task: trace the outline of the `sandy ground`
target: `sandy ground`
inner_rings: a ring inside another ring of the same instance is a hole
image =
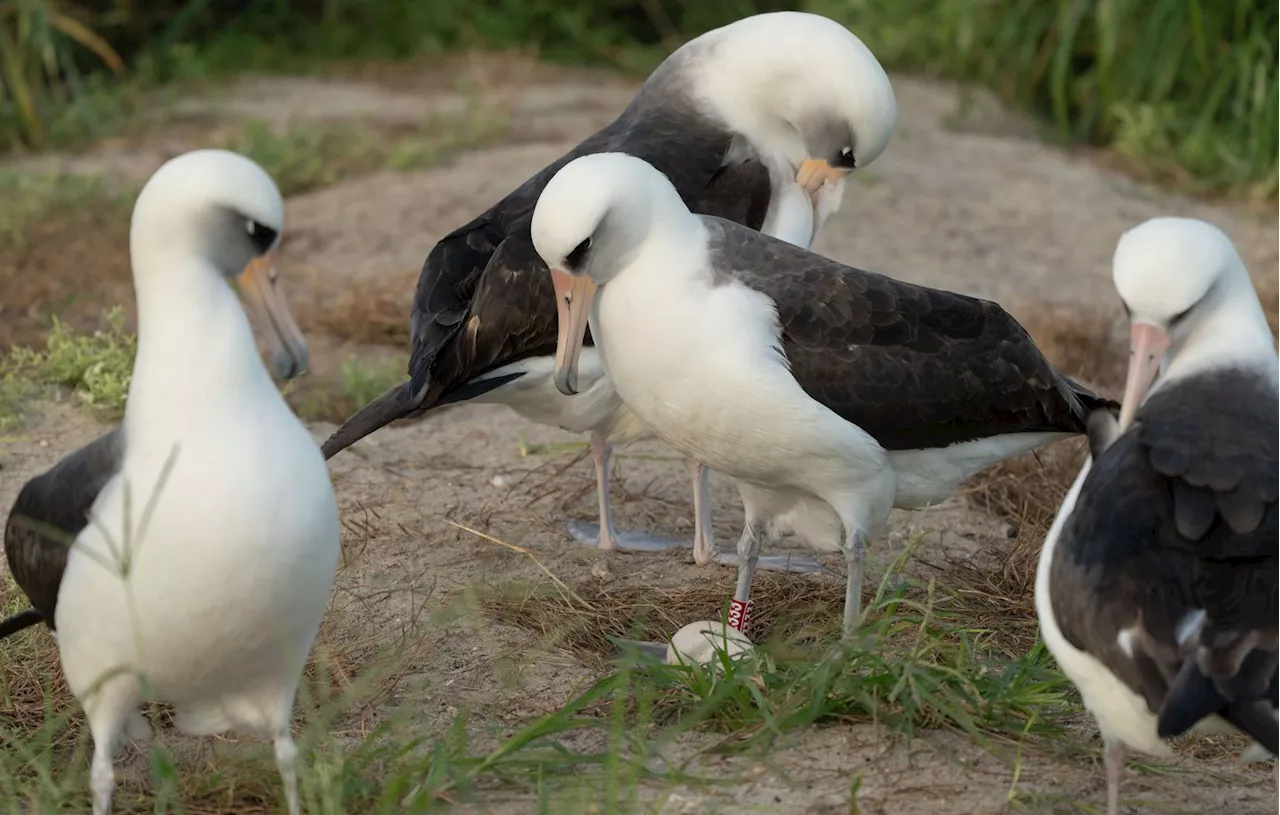
[[[1121,316],[1110,287],[1110,256],[1120,232],[1151,216],[1176,213],[1209,219],[1229,232],[1255,276],[1276,285],[1277,235],[1275,210],[1188,200],[1135,183],[1086,153],[1067,153],[1036,141],[1033,128],[985,99],[936,83],[895,76],[901,120],[888,152],[855,182],[815,248],[850,264],[1001,301],[1020,317],[1057,305],[1100,312],[1104,324]],[[395,72],[347,81],[298,78],[245,81],[218,96],[180,101],[166,122],[61,161],[64,168],[136,183],[166,157],[200,143],[199,122],[227,122],[243,116],[351,117],[404,122],[462,106],[474,91],[510,117],[512,139],[428,170],[370,175],[288,200],[286,250],[291,297],[306,327],[340,297],[390,291],[407,307],[420,263],[436,239],[495,200],[622,109],[637,85],[608,75],[575,73],[479,57],[433,71]],[[533,551],[546,567],[572,585],[588,579],[599,559],[563,531],[567,517],[595,519],[590,462],[566,454],[520,456],[521,445],[578,441],[564,433],[525,422],[503,408],[467,407],[445,411],[415,426],[384,430],[336,458],[330,465],[349,533],[344,566],[321,640],[339,650],[356,641],[385,642],[422,613],[450,609],[475,586],[547,579],[531,558],[458,529],[451,521]],[[1015,786],[1013,764],[949,733],[926,734],[907,747],[864,725],[835,725],[800,734],[765,758],[705,758],[704,772],[742,774],[741,785],[647,790],[658,812],[849,813],[848,790],[854,772],[864,775],[858,804],[865,815],[1083,811],[1075,803],[1102,804],[1105,786],[1100,764],[1033,750],[1024,755]],[[556,708],[595,676],[591,662],[543,645],[527,630],[469,614],[426,625],[414,657],[374,718],[392,709],[412,711],[426,735],[441,731],[461,707],[474,710],[482,720],[513,726]],[[1254,813],[1274,810],[1269,773],[1220,763],[1184,763],[1188,774],[1130,774],[1124,791],[1130,811]],[[690,498],[680,462],[659,444],[641,444],[619,457],[615,478],[617,525],[678,536],[692,533]],[[0,505],[8,507],[24,481],[104,429],[84,412],[54,404],[18,436],[0,443]],[[929,548],[993,543],[1004,527],[956,499],[930,512],[896,513],[891,540],[877,547],[873,562],[881,565],[911,531],[925,531]],[[675,586],[711,581],[730,592],[732,573],[721,568],[697,569],[687,553],[614,559],[607,577],[624,585]],[[115,224],[110,251],[86,248],[94,260],[73,269],[96,304],[130,301],[126,260]],[[317,375],[331,374],[347,356],[389,353],[350,341],[312,332]],[[726,547],[736,540],[742,519],[741,507],[725,478],[713,477],[717,537]],[[30,317],[50,305],[50,291],[32,293],[0,277],[0,315]],[[533,799],[494,791],[475,812],[531,812]],[[692,754],[709,740],[692,736],[678,746]],[[312,427],[318,441],[334,428],[323,422]]]

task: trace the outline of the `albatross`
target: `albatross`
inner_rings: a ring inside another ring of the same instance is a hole
[[[902,282],[852,268],[718,217],[693,214],[665,176],[640,158],[612,152],[577,158],[550,180],[533,213],[532,238],[554,281],[561,326],[556,385],[573,394],[577,351],[588,324],[618,395],[637,417],[679,452],[733,478],[744,503],[748,532],[739,543],[739,575],[728,623],[741,631],[747,624],[751,581],[762,541],[791,530],[817,550],[845,552],[848,568],[844,631],[851,635],[860,617],[863,551],[868,539],[884,533],[892,507],[919,508],[947,498],[962,481],[987,465],[1084,430],[1087,414],[1105,402],[1051,368],[1020,324],[994,303]]]
[[[200,150],[175,157],[156,171],[138,196],[132,218],[130,245],[138,318],[137,353],[122,426],[75,452],[22,488],[5,527],[5,549],[11,572],[34,608],[2,624],[4,634],[42,621],[55,630],[67,684],[84,708],[94,744],[91,772],[94,815],[108,814],[114,789],[113,756],[124,735],[139,741],[151,733],[137,706],[148,699],[173,703],[177,728],[195,736],[240,729],[272,738],[290,815],[300,813],[290,718],[300,676],[328,601],[339,552],[340,528],[333,490],[319,447],[286,404],[259,357],[252,329],[235,291],[239,288],[265,334],[277,374],[288,379],[305,371],[308,349],[286,305],[276,261],[283,218],[282,196],[266,171],[245,157],[224,150]]]
[[[1171,753],[1165,739],[1190,731],[1241,731],[1256,740],[1248,753],[1255,758],[1277,753],[1278,481],[1278,361],[1271,332],[1245,267],[1228,237],[1208,222],[1182,218],[1154,218],[1128,231],[1119,240],[1113,262],[1114,283],[1131,321],[1130,360],[1120,417],[1101,411],[1089,421],[1090,455],[1060,508],[1042,549],[1036,579],[1036,602],[1042,637],[1098,724],[1105,745],[1108,815],[1116,815],[1127,748],[1162,757]]]
[[[754,16],[703,34],[678,49],[658,67],[619,117],[531,178],[478,217],[441,239],[425,260],[412,310],[410,378],[349,418],[322,446],[327,458],[391,422],[464,401],[505,404],[531,420],[590,435],[599,504],[600,526],[570,524],[574,538],[604,550],[653,551],[684,544],[613,529],[609,497],[610,448],[652,435],[614,393],[598,351],[588,343],[578,361],[579,393],[567,397],[555,387],[556,307],[546,268],[531,245],[529,226],[533,207],[548,180],[575,157],[602,152],[624,152],[647,160],[667,175],[691,210],[724,217],[807,248],[842,199],[846,179],[855,167],[869,166],[885,149],[896,121],[896,101],[886,73],[866,46],[842,25],[818,15],[782,11]],[[689,459],[695,507],[694,560],[700,564],[735,561],[714,548],[705,467]],[[819,567],[811,558],[762,560],[761,567],[805,572]]]

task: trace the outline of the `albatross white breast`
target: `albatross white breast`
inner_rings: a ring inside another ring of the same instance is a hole
[[[873,162],[886,147],[896,122],[896,103],[888,77],[866,46],[842,25],[818,15],[782,12],[754,16],[708,32],[679,48],[653,72],[627,109],[614,121],[530,179],[483,214],[439,241],[424,263],[413,308],[410,379],[351,416],[323,446],[327,458],[388,423],[462,401],[505,403],[529,419],[591,435],[599,501],[600,531],[583,524],[569,527],[578,540],[608,550],[651,551],[688,544],[613,530],[608,487],[610,448],[648,435],[649,431],[616,396],[592,349],[583,353],[580,396],[560,394],[550,377],[556,340],[553,291],[529,236],[530,213],[547,182],[562,166],[581,155],[610,151],[640,156],[664,172],[693,211],[725,217],[807,248],[841,201],[848,174]],[[694,559],[699,563],[734,560],[714,551],[706,471],[696,459],[689,459],[695,510]],[[797,571],[817,569],[813,559],[762,560],[761,567]]]
[[[845,627],[851,633],[860,615],[862,551],[868,538],[883,533],[892,506],[915,507],[942,500],[979,468],[1057,438],[1083,432],[1087,410],[1104,402],[1052,370],[1018,323],[993,303],[912,285],[851,268],[723,219],[692,214],[665,176],[638,158],[616,153],[582,157],[565,166],[547,186],[533,214],[532,239],[555,279],[561,324],[557,382],[566,394],[576,391],[574,361],[588,321],[617,394],[642,422],[686,456],[733,477],[743,498],[749,530],[739,545],[740,568],[734,623],[744,624],[752,575],[762,539],[790,527],[820,549],[844,549],[850,566]]]
[[[275,261],[284,212],[279,190],[260,166],[232,152],[207,150],[180,155],[160,168],[143,189],[134,208],[130,242],[138,312],[138,349],[123,425],[24,486],[6,525],[5,547],[13,574],[36,608],[6,630],[40,618],[55,628],[68,686],[83,705],[94,742],[91,778],[94,815],[108,813],[114,787],[112,757],[124,734],[141,739],[151,731],[137,708],[145,699],[172,702],[179,730],[198,736],[239,729],[272,738],[290,813],[299,813],[291,714],[299,679],[328,600],[339,551],[339,521],[332,487],[319,448],[289,408],[262,364],[248,320],[233,287],[239,287],[264,328],[279,375],[290,378],[306,369],[306,346],[285,304]]]
[[[1120,419],[1101,411],[1089,421],[1091,456],[1063,503],[1043,547],[1036,580],[1036,603],[1043,639],[1097,721],[1105,746],[1109,815],[1117,814],[1126,747],[1159,756],[1170,753],[1164,739],[1191,730],[1240,729],[1273,757],[1277,749],[1278,520],[1278,361],[1272,336],[1249,277],[1230,240],[1214,226],[1192,219],[1158,218],[1124,233],[1114,255],[1114,281],[1132,321],[1130,364]]]

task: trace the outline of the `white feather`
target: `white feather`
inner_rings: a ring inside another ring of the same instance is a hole
[[[292,763],[293,747],[288,728],[298,682],[328,600],[339,553],[340,527],[332,486],[317,444],[290,410],[261,363],[248,320],[225,275],[201,254],[210,243],[198,224],[219,220],[218,205],[243,210],[259,205],[279,215],[279,194],[265,173],[242,157],[213,151],[180,157],[158,171],[138,199],[131,239],[139,324],[138,349],[124,422],[125,451],[121,470],[102,490],[68,558],[55,614],[60,654],[69,687],[85,707],[95,741],[93,779],[96,812],[104,812],[114,786],[109,757],[122,730],[137,738],[147,727],[135,708],[145,698],[174,703],[178,728],[198,736],[236,729],[275,737],[283,774]]]

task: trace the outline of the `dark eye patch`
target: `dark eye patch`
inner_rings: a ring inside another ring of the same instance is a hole
[[[856,158],[851,147],[844,147],[837,155],[832,166],[843,168],[852,169],[856,168]]]
[[[591,239],[587,238],[579,244],[575,248],[565,259],[566,266],[575,269],[580,268],[585,260],[591,245]]]
[[[259,254],[267,252],[275,243],[279,232],[251,219],[246,219],[246,231],[251,241],[257,249]]]

